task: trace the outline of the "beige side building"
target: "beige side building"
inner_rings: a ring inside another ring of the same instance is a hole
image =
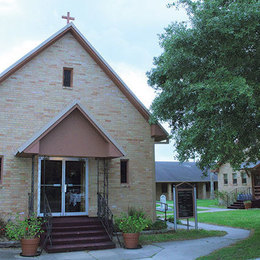
[[[243,164],[241,166],[241,170],[237,171],[233,170],[233,169],[229,163],[221,165],[218,171],[218,188],[220,192],[224,191],[225,192],[237,194],[251,194],[253,200],[260,200],[260,161],[254,163],[250,163],[249,165]]]
[[[131,206],[144,209],[151,218],[155,220],[155,174],[154,147],[155,143],[167,141],[168,135],[161,125],[150,125],[148,121],[150,116],[148,111],[73,24],[69,24],[56,33],[0,75],[0,216],[22,212],[26,214],[30,211],[36,212],[39,216],[43,215],[47,199],[50,205],[53,216],[76,216],[80,215],[97,216],[98,203],[107,203],[112,212],[117,215],[126,211]]]

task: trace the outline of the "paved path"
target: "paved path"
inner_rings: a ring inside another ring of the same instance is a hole
[[[213,212],[215,212],[230,211],[237,210],[235,209],[219,208],[205,207],[204,207],[196,207],[199,209],[203,209],[203,211],[198,211],[198,213],[202,213]]]
[[[160,260],[172,259],[177,260],[184,260],[195,259],[200,256],[207,255],[215,250],[235,243],[239,240],[247,238],[249,235],[250,231],[241,229],[225,227],[199,223],[199,228],[210,230],[225,230],[228,234],[222,237],[213,237],[194,240],[165,242],[161,243],[155,243],[150,245],[146,245],[141,249],[129,250],[121,248],[118,248],[106,250],[86,251],[65,253],[47,254],[43,254],[38,257],[29,258],[20,256],[21,249],[0,249],[0,260],[21,259],[58,260],[95,260],[122,260],[127,259],[131,260],[134,259],[145,260],[149,259]],[[190,224],[194,226],[194,223]]]
[[[197,211],[198,214],[202,213],[215,212],[231,211],[236,210],[236,209],[219,208],[205,207],[198,207],[200,206],[196,207],[199,209],[203,209],[203,211]],[[167,216],[173,216],[174,214],[172,208],[171,210],[172,212],[167,213]],[[157,216],[164,217],[164,213],[160,213],[162,214],[157,214]]]

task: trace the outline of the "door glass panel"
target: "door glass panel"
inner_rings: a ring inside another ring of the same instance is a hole
[[[65,212],[85,212],[85,161],[66,161],[65,174]]]
[[[52,213],[60,213],[61,211],[61,200],[62,174],[62,161],[45,160],[42,160],[41,163],[41,205],[40,209],[41,213],[43,213],[44,205],[44,193],[45,193],[49,202]]]

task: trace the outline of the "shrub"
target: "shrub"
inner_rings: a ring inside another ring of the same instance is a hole
[[[0,219],[0,238],[5,236],[5,231],[6,223],[1,217]]]
[[[228,206],[236,200],[236,195],[237,197],[236,193],[232,192],[222,191],[215,191],[215,195],[218,199],[220,201],[224,202],[225,205]]]
[[[133,207],[129,207],[128,210],[128,216],[136,216],[137,218],[142,217],[140,218],[145,218],[145,214],[142,209],[137,209]]]
[[[11,239],[12,240],[19,240],[23,238],[29,239],[37,237],[39,237],[41,232],[43,232],[41,227],[42,225],[42,221],[34,215],[30,217],[23,219],[22,220],[18,213],[14,221],[10,221],[7,223],[5,228],[7,237]]]
[[[114,231],[117,232],[121,232],[120,227],[119,229],[120,218],[115,218],[114,225]]]
[[[145,229],[146,228],[148,224],[148,220],[142,217],[138,217],[137,215],[129,216],[126,215],[126,214],[122,214],[119,220],[117,220],[119,224],[118,225],[120,230],[124,233],[138,233]]]
[[[165,221],[161,220],[156,220],[152,225],[151,229],[153,230],[157,230],[166,229],[167,227],[167,223]]]
[[[168,221],[172,223],[174,223],[174,218],[175,217],[171,216],[169,218],[168,216]],[[177,224],[182,224],[180,220],[178,218],[177,220]]]
[[[153,223],[151,219],[147,219],[148,223],[147,224],[147,228],[146,226],[145,230],[152,230],[153,229],[152,226],[153,228]]]

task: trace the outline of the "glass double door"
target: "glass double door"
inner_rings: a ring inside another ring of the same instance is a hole
[[[71,158],[72,159],[50,158],[48,159],[40,159],[39,163],[40,179],[40,204],[39,206],[40,210],[39,215],[42,215],[44,211],[44,196],[46,195],[53,215],[56,216],[79,215],[85,215],[88,213],[87,196],[88,193],[87,188],[87,179],[88,175],[87,168],[87,159],[82,160]]]

